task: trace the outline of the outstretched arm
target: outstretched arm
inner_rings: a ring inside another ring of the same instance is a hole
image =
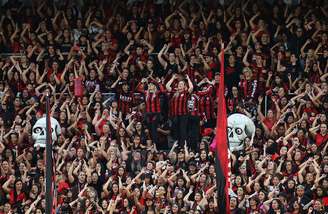
[[[259,96],[258,99],[259,104],[258,105],[257,111],[261,121],[262,121],[266,118],[265,117],[262,112],[261,109],[261,105],[263,101],[263,97],[261,96]]]
[[[174,81],[177,77],[176,74],[173,74],[171,79],[170,79],[166,85],[166,88],[168,92],[171,92],[172,90],[171,86]]]
[[[250,65],[250,64],[247,59],[248,57],[248,53],[249,55],[250,50],[248,47],[244,57],[243,58],[243,62],[246,67],[249,67]]]
[[[158,55],[158,59],[160,63],[163,67],[165,70],[167,66],[167,62],[163,59],[162,55],[163,57],[163,52],[167,49],[168,45],[167,47],[166,43],[160,51]]]

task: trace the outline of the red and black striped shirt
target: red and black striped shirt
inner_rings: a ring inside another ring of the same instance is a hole
[[[170,116],[172,117],[179,116],[187,115],[188,113],[187,104],[188,96],[188,92],[186,91],[182,92],[173,92],[171,93],[171,97],[169,103],[170,110],[169,115]]]
[[[144,90],[144,86],[143,84],[139,84],[137,87],[137,91],[138,91],[144,94],[144,98],[146,107],[145,112],[148,113],[160,113],[161,111],[160,99],[160,95],[162,92],[163,94],[165,90],[163,86],[164,85],[157,83],[159,84],[155,84],[160,88],[157,91],[152,93],[153,92],[146,91]]]
[[[191,116],[200,116],[199,107],[199,99],[200,99],[198,95],[194,93],[193,93],[188,100],[188,110]]]
[[[257,80],[241,80],[239,83],[239,87],[241,90],[243,97],[248,98],[254,98],[256,96],[257,88]]]
[[[212,85],[209,85],[201,91],[198,91],[197,94],[199,97],[199,110],[200,114],[206,116],[206,118],[207,120],[212,119],[214,119],[214,100],[212,95],[213,93],[213,89],[214,89]]]
[[[124,114],[126,114],[130,112],[131,110],[133,99],[133,95],[132,97],[131,93],[122,93],[118,95],[118,109]]]
[[[195,68],[189,65],[187,69],[185,70],[185,74],[187,74],[191,80],[191,81],[195,81],[195,74],[197,71]]]
[[[159,113],[161,112],[160,99],[160,92],[158,91],[154,92],[156,93],[151,93],[147,91],[145,94],[146,112],[149,113]]]

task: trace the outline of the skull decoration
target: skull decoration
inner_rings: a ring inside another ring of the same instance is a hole
[[[35,141],[34,147],[35,146],[46,147],[46,117],[43,117],[36,121],[36,122],[33,127],[32,132],[32,136]],[[57,120],[52,117],[50,118],[51,122],[51,133],[52,141],[56,141],[58,136],[61,134],[61,129],[59,124]]]
[[[253,138],[255,134],[255,128],[256,130],[254,123],[250,118],[243,114],[235,113],[237,114],[233,114],[228,117],[228,131],[227,129],[229,142],[230,150],[233,151],[238,151],[243,149],[244,147],[244,141],[246,137],[248,137]]]

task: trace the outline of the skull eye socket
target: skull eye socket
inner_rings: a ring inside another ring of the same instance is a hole
[[[232,130],[232,128],[230,127],[227,128],[228,133],[230,133]]]
[[[41,127],[38,127],[34,128],[33,132],[36,134],[40,134],[42,132],[42,128]]]
[[[236,128],[235,130],[236,134],[241,135],[243,132],[244,131],[240,128]]]

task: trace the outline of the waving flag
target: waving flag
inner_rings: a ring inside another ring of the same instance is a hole
[[[215,148],[217,164],[216,165],[216,175],[217,183],[218,199],[218,203],[219,213],[226,214],[230,214],[230,204],[228,191],[229,183],[229,164],[228,151],[227,128],[227,117],[225,99],[224,93],[225,89],[224,80],[224,47],[223,43],[221,48],[220,71],[220,75],[219,86],[217,90],[218,105],[217,114],[217,118],[216,135],[215,144],[213,143]]]

